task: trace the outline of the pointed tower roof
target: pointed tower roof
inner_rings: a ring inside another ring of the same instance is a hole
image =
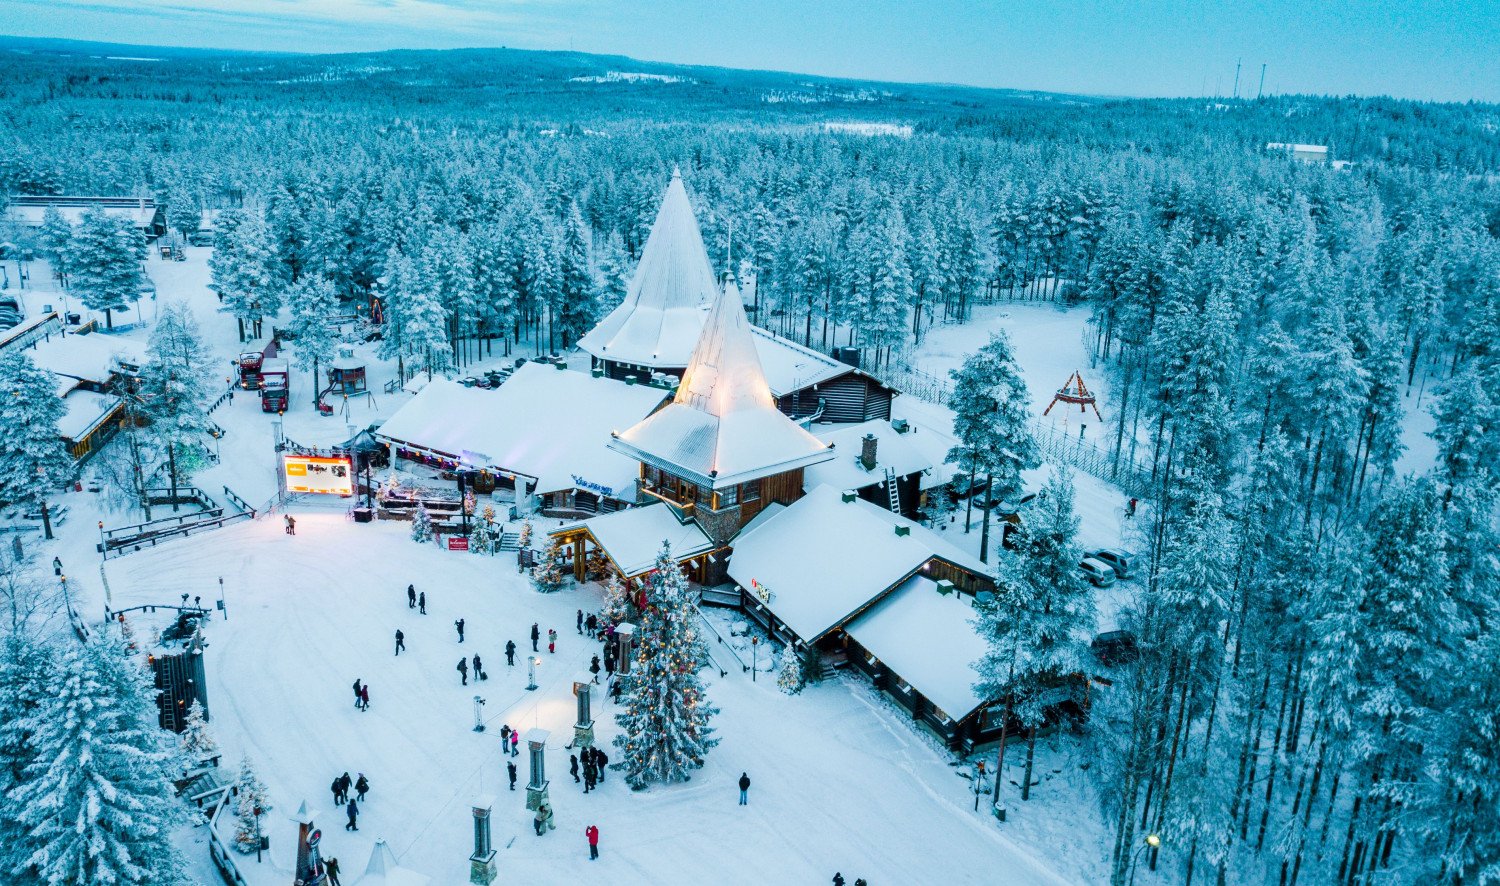
[[[364,876],[358,882],[364,886],[424,886],[430,882],[430,878],[398,865],[393,853],[383,839],[377,839],[372,851]]]
[[[673,401],[612,440],[610,447],[705,486],[718,489],[827,460],[834,455],[825,444],[779,411],[760,364],[756,343],[736,287],[729,281],[713,305]]]
[[[580,339],[577,346],[596,357],[644,366],[674,368],[686,365],[706,312],[718,290],[699,226],[678,171],[674,171],[623,302]]]

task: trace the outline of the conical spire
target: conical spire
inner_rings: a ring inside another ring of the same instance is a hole
[[[675,168],[623,302],[578,341],[579,347],[597,357],[650,367],[673,368],[685,366],[693,343],[703,322],[703,313],[717,293],[715,278],[698,224],[679,172]]]
[[[715,490],[823,461],[833,456],[827,446],[779,411],[763,372],[753,335],[736,286],[729,281],[718,296],[700,334],[674,401],[618,436],[611,447]]]
[[[387,843],[383,839],[377,838],[365,871],[366,875],[375,875],[384,876],[397,867],[394,856]]]

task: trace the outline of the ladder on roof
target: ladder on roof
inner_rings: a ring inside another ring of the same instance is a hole
[[[890,509],[892,513],[901,514],[901,509],[899,491],[897,481],[897,475],[893,467],[887,467],[885,474],[885,484],[888,492]]]

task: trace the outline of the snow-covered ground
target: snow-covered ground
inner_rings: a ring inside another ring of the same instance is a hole
[[[601,603],[592,585],[541,596],[506,559],[454,553],[411,542],[402,524],[353,524],[338,513],[304,513],[292,538],[275,519],[259,520],[109,562],[108,571],[116,605],[173,601],[183,591],[214,599],[223,576],[228,618],[212,622],[206,656],[212,726],[230,762],[248,752],[256,761],[279,810],[269,817],[273,849],[268,862],[242,866],[253,884],[287,883],[296,826],[282,817],[303,800],[328,811],[331,779],[344,771],[366,774],[374,785],[357,833],[344,832],[342,814],[324,812],[325,850],[360,870],[377,836],[387,840],[402,864],[445,884],[465,882],[470,841],[469,801],[482,792],[497,794],[494,824],[501,876],[519,882],[704,883],[824,882],[836,871],[877,882],[1028,883],[1092,882],[1098,875],[1097,854],[1049,841],[1022,840],[973,811],[973,795],[944,752],[855,676],[816,686],[792,699],[736,670],[708,682],[722,744],[709,755],[706,768],[686,784],[633,794],[613,772],[598,794],[583,795],[566,772],[573,715],[572,681],[600,648],[574,632],[575,612]],[[501,724],[551,730],[547,762],[559,828],[541,839],[532,834],[522,791],[508,792],[498,735]],[[524,657],[507,669],[501,649],[512,638],[524,649],[532,622],[560,631],[558,653],[541,652],[537,692],[526,692]],[[460,656],[480,653],[491,680],[462,688],[455,666]],[[602,830],[601,861],[589,863],[582,831],[590,823]],[[428,595],[428,615],[407,609],[404,586],[411,580]],[[357,677],[371,686],[371,711],[355,711],[350,686]],[[601,739],[614,735],[613,704],[595,703]],[[743,770],[753,778],[750,806],[738,808],[734,783]],[[472,698],[485,696],[486,733],[473,733]],[[404,630],[408,652],[393,655],[393,633]],[[459,644],[452,622],[466,620],[466,642]]]

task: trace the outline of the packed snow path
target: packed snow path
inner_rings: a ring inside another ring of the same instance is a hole
[[[240,866],[255,885],[287,882],[296,830],[287,816],[303,798],[323,812],[324,847],[350,871],[361,871],[377,836],[387,839],[403,865],[445,884],[466,882],[471,833],[469,801],[480,792],[495,794],[494,834],[501,877],[522,882],[568,882],[579,876],[615,883],[818,883],[840,870],[848,882],[1067,883],[1051,869],[1076,870],[1072,861],[1048,857],[1048,847],[1019,847],[972,811],[972,796],[941,754],[889,711],[872,708],[862,686],[828,683],[788,699],[768,680],[754,684],[737,673],[708,683],[722,742],[691,782],[633,794],[613,770],[597,794],[584,795],[567,772],[574,707],[571,684],[600,647],[574,632],[575,611],[596,609],[601,601],[592,585],[545,596],[534,592],[509,559],[450,553],[409,541],[405,524],[354,525],[341,514],[299,513],[296,537],[287,536],[276,516],[114,560],[108,566],[117,606],[174,600],[184,590],[213,600],[223,575],[229,616],[211,623],[206,657],[212,727],[232,767],[245,751],[253,756],[277,807],[263,822],[272,839],[271,859],[258,867],[251,856]],[[558,829],[538,839],[524,805],[527,755],[522,748],[518,791],[509,792],[498,746],[500,724],[552,731],[546,759]],[[346,770],[373,782],[355,834],[344,831],[344,814],[331,808],[330,781]],[[543,634],[536,692],[524,691],[530,625],[536,621]],[[463,688],[454,665],[478,652],[491,679]],[[594,703],[600,741],[613,758],[614,704]],[[351,686],[357,676],[370,685],[370,712],[355,710]],[[601,828],[600,861],[590,863],[583,829],[593,823]],[[406,583],[428,594],[428,615],[407,608]],[[472,695],[485,696],[486,733],[473,733]],[[748,807],[737,807],[736,781],[743,770],[753,778]],[[507,669],[502,649],[509,638],[518,645],[517,665]],[[557,653],[546,652],[546,629],[560,633]],[[395,629],[405,632],[406,653],[393,655]],[[466,642],[458,644],[453,621],[466,619]]]

